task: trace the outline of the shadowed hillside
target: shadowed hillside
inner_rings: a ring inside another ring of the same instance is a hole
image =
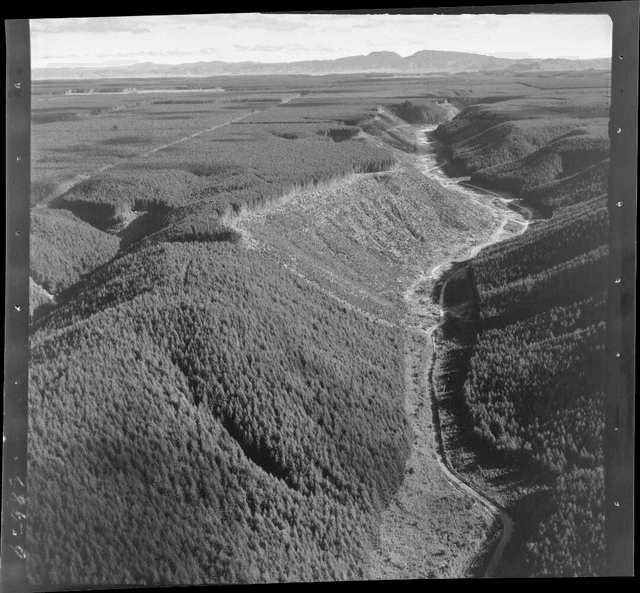
[[[561,116],[533,119],[530,102],[510,102],[464,110],[454,121],[439,128],[438,136],[448,142],[452,157],[473,172],[471,180],[486,187],[505,190],[532,203],[550,218],[536,222],[521,236],[487,248],[471,261],[468,281],[476,311],[470,335],[478,335],[468,353],[468,364],[457,363],[459,371],[447,380],[458,393],[460,426],[485,464],[527,469],[519,500],[511,503],[517,528],[516,539],[503,564],[502,576],[583,576],[604,574],[603,456],[606,283],[608,264],[608,216],[607,212],[608,142],[606,120],[584,118],[584,105],[568,106]],[[448,332],[457,331],[465,324],[458,320],[458,330],[451,323]]]
[[[104,233],[79,219],[67,210],[39,209],[31,211],[30,250],[30,273],[33,279],[50,292],[56,293],[76,283],[81,276],[113,258],[119,249],[119,241],[117,237]]]

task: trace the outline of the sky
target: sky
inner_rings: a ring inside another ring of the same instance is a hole
[[[284,62],[334,58],[367,54],[374,51],[393,51],[404,57],[422,50],[460,51],[515,58],[601,58],[611,56],[612,23],[608,15],[393,15],[379,14],[357,15],[279,14],[240,13],[236,14],[172,15],[43,19],[30,19],[32,67],[112,66],[141,62],[172,64],[219,60],[228,61]]]

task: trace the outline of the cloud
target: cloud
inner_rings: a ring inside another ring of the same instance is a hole
[[[234,44],[230,47],[235,51],[244,52],[253,52],[290,51],[304,51],[322,49],[332,49],[326,45],[321,47],[305,45],[297,43],[288,43],[286,44],[273,45],[263,44],[244,45],[238,44]],[[206,48],[201,51],[215,51],[214,48]]]
[[[477,15],[395,15],[381,13],[365,14],[327,14],[313,13],[293,14],[257,13],[107,17],[30,20],[32,60],[62,59],[65,50],[70,58],[84,52],[85,58],[106,59],[110,56],[123,58],[141,56],[151,61],[162,62],[191,61],[195,59],[231,61],[263,61],[276,62],[334,58],[386,50],[406,56],[425,49],[486,53],[515,52],[540,57],[559,55],[578,55],[590,57],[610,53],[610,19],[602,23],[586,16]]]
[[[103,34],[124,33],[140,34],[145,33],[151,33],[151,29],[137,19],[137,17],[101,17],[97,18],[49,19],[42,19],[30,20],[30,26],[31,32],[39,35],[46,34],[85,33],[99,33]]]

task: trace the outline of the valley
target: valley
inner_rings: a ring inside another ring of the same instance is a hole
[[[428,77],[211,77],[209,84],[225,92],[180,95],[174,88],[147,88],[143,98],[99,92],[45,96],[65,83],[44,83],[34,108],[62,119],[33,124],[29,448],[30,535],[29,580],[34,585],[129,583],[147,584],[269,582],[598,574],[601,539],[601,379],[606,218],[608,90],[600,73],[526,73],[487,73]],[[525,526],[521,519],[535,507],[535,521]]]

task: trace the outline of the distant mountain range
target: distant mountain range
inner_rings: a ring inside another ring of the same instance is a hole
[[[373,52],[367,55],[347,57],[331,60],[320,60],[280,63],[234,62],[211,61],[173,65],[146,62],[123,66],[89,67],[33,68],[32,75],[33,80],[58,79],[133,78],[158,77],[201,77],[227,75],[285,75],[290,74],[311,75],[370,73],[407,74],[421,74],[438,72],[523,71],[586,70],[590,69],[607,70],[611,68],[611,59],[605,58],[580,60],[562,59],[510,59],[470,53],[424,50],[403,58],[395,52]]]

